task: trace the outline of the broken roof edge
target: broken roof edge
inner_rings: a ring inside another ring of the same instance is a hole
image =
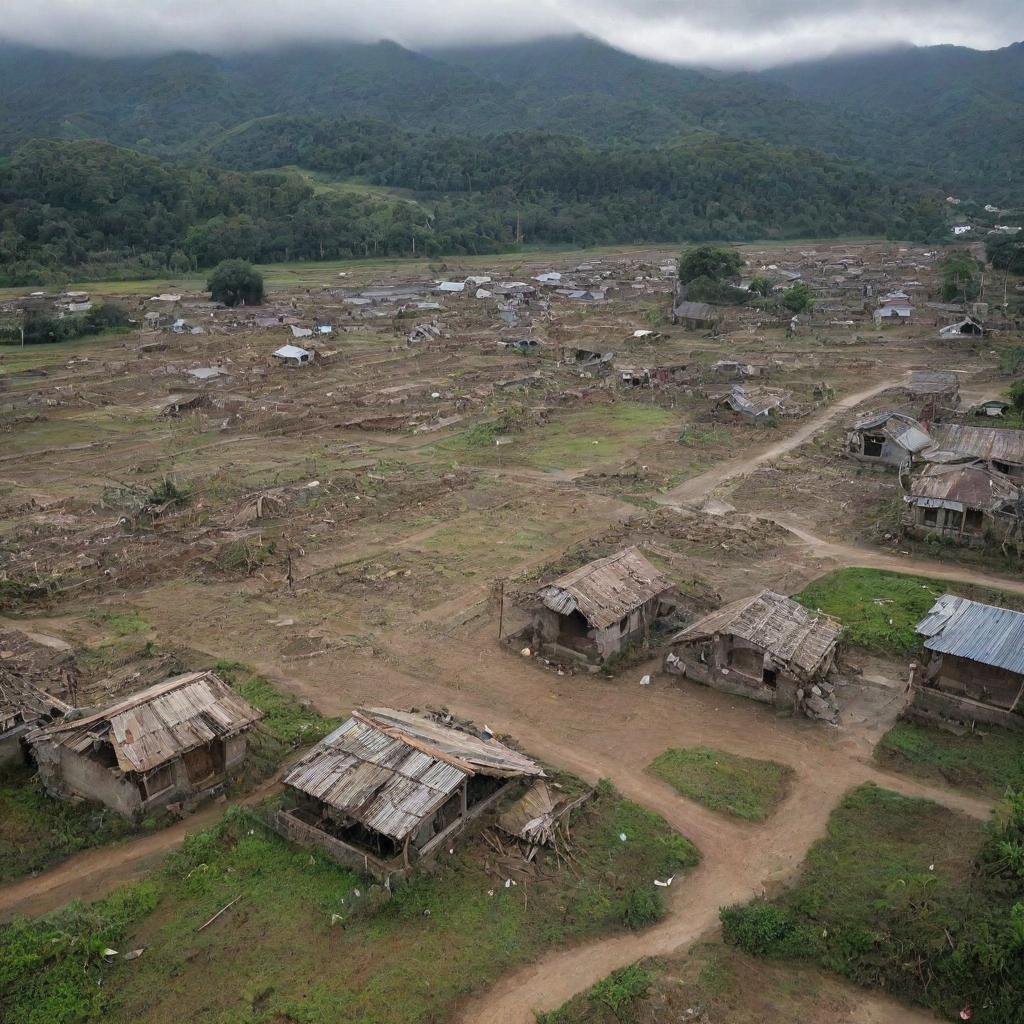
[[[110,719],[165,695],[175,690],[210,677],[225,688],[233,689],[212,669],[181,674],[142,690],[119,702],[78,718],[64,719],[35,731],[28,739],[42,738],[64,732],[91,726]],[[253,706],[256,716],[252,721],[257,721],[264,717],[264,712]],[[71,712],[79,709],[70,708]]]
[[[361,723],[451,766],[472,775],[480,774],[498,777],[515,777],[519,776],[546,777],[544,769],[531,758],[495,738],[488,739],[437,720],[426,714],[414,712],[401,712],[395,708],[354,708],[350,717]],[[454,744],[460,744],[465,748],[460,755],[444,749],[426,735],[416,735],[412,727],[421,722],[426,730],[438,730],[451,736]],[[483,754],[509,762],[504,766],[483,760]],[[473,747],[479,747],[475,757]]]

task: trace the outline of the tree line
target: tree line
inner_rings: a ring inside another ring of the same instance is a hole
[[[884,233],[910,216],[915,203],[900,187],[862,170],[816,153],[704,136],[659,149],[632,145],[596,147],[577,139],[545,133],[502,133],[489,138],[414,136],[379,125],[271,118],[235,134],[204,162],[174,163],[102,142],[34,140],[0,163],[0,284],[25,284],[74,277],[151,276],[212,266],[230,257],[263,262],[411,255],[482,254],[510,249],[521,242],[575,245],[810,237]],[[295,165],[357,183],[344,188],[322,185],[296,170],[269,170],[266,165]],[[236,170],[216,165],[213,160],[234,163]]]

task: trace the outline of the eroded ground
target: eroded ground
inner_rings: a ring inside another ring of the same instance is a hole
[[[362,703],[446,707],[515,737],[525,749],[590,781],[608,776],[625,796],[659,813],[701,850],[702,863],[670,900],[670,916],[650,930],[557,952],[507,977],[464,1009],[464,1020],[524,1022],[640,957],[672,954],[715,926],[718,909],[790,877],[845,790],[871,779],[984,817],[987,803],[883,772],[872,762],[872,749],[900,712],[906,667],[900,660],[851,651],[848,662],[864,674],[841,691],[841,728],[776,717],[769,708],[661,677],[656,658],[626,667],[615,677],[557,674],[498,644],[499,592],[506,594],[500,621],[506,634],[527,621],[515,598],[546,574],[636,542],[699,604],[709,607],[765,587],[792,594],[832,567],[858,564],[935,569],[935,553],[893,543],[886,519],[899,495],[895,476],[858,469],[838,455],[844,424],[881,404],[912,368],[953,368],[977,391],[1001,388],[990,346],[958,351],[938,343],[933,323],[879,332],[868,319],[835,312],[789,335],[784,324],[746,310],[716,335],[666,323],[670,283],[657,269],[671,253],[643,253],[595,259],[619,285],[605,303],[585,304],[554,294],[532,299],[509,326],[491,301],[446,298],[439,310],[352,306],[325,275],[273,286],[269,302],[283,317],[335,327],[314,365],[297,369],[274,365],[269,353],[292,338],[287,325],[260,327],[233,314],[183,309],[202,335],[148,329],[106,341],[3,354],[5,423],[0,483],[4,626],[56,636],[79,652],[87,696],[135,688],[182,660],[241,660],[331,717]],[[763,823],[726,820],[684,798],[644,769],[668,748],[712,747],[787,765],[793,778],[778,809]],[[0,890],[0,912],[35,912],[108,891],[181,839],[177,827]],[[755,427],[714,408],[713,397],[731,384],[712,368],[721,359],[764,366],[769,386],[787,390],[800,414]],[[930,261],[910,250],[865,245],[863,257],[894,287],[911,273],[929,285]],[[1018,566],[942,552],[948,576],[1023,590]],[[622,384],[622,366],[686,368],[656,388]],[[571,274],[577,257],[495,267],[517,281],[552,268]],[[563,359],[576,348],[617,354],[608,376]],[[406,344],[407,331],[428,320],[442,330],[434,340]],[[343,283],[350,290],[382,280],[381,268],[361,269]],[[529,336],[542,344],[525,356],[496,342]],[[756,261],[812,259],[780,250],[750,254]],[[198,366],[225,371],[204,385],[187,375]],[[855,247],[819,247],[813,263]],[[479,261],[440,276],[488,272]],[[856,1014],[854,991],[848,1020],[907,1019]],[[735,507],[724,515],[705,507],[711,497]],[[657,330],[658,340],[632,337],[641,328]],[[392,285],[412,270],[382,275]]]

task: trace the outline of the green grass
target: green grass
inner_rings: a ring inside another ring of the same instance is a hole
[[[146,947],[141,959],[76,970],[80,955],[63,944],[44,962],[22,962],[14,953],[27,942],[43,949],[53,926],[43,922],[0,930],[0,963],[5,963],[6,1024],[63,1024],[88,1019],[211,1024],[290,1022],[301,1024],[397,1024],[450,1020],[459,1000],[552,947],[648,921],[661,913],[660,893],[652,880],[685,871],[699,860],[696,850],[658,817],[626,801],[605,786],[572,819],[574,862],[560,865],[542,851],[543,878],[505,888],[503,873],[490,867],[494,854],[482,840],[460,839],[453,855],[445,854],[433,873],[420,873],[390,896],[310,850],[291,846],[261,826],[251,814],[233,808],[218,827],[191,836],[154,881],[157,895],[152,908],[134,917],[124,939],[98,927],[88,933],[87,944],[100,934],[118,950]],[[66,1000],[39,1000],[57,977],[66,985]],[[200,933],[196,929],[236,896],[241,899],[215,924]],[[64,1013],[64,1007],[90,1006],[93,1017]],[[100,927],[108,911],[100,905]]]
[[[551,1012],[537,1014],[538,1024],[731,1024],[765,1024],[769,1022],[805,1022],[809,1024],[828,1024],[855,1019],[859,999],[845,984],[812,967],[791,962],[775,963],[756,959],[718,941],[702,943],[670,958],[650,958],[620,969]]]
[[[38,872],[79,851],[128,837],[139,830],[114,812],[98,804],[61,802],[48,796],[31,768],[12,766],[0,770],[0,882],[6,882],[29,873]],[[156,826],[157,820],[149,819],[140,827],[147,830]]]
[[[264,743],[258,745],[256,755],[264,764],[264,771],[268,772],[278,765],[289,751],[313,745],[339,725],[342,720],[321,715],[289,693],[277,689],[270,682],[241,663],[233,661],[218,661],[213,669],[252,705],[265,714],[258,726]]]
[[[119,637],[126,637],[148,632],[151,628],[149,623],[141,616],[134,612],[124,612],[120,613],[110,613],[103,616],[103,620],[113,631]]]
[[[790,767],[776,762],[749,758],[712,748],[671,748],[655,758],[648,770],[688,798],[696,801],[713,810],[750,821],[764,821],[785,795],[793,772]]]
[[[492,424],[476,425],[436,445],[437,452],[475,462],[527,465],[542,470],[580,469],[620,462],[648,445],[655,436],[679,421],[674,414],[654,405],[620,401],[613,404],[580,408],[556,417],[547,425],[530,427],[522,433],[512,435],[512,442],[497,449],[494,442],[498,429]]]
[[[1001,606],[1020,607],[1020,597],[987,588],[950,583],[925,577],[865,568],[848,568],[831,572],[810,584],[793,599],[810,609],[819,609],[839,619],[844,625],[844,637],[847,642],[879,653],[904,655],[916,651],[921,643],[914,628],[943,593],[951,592],[975,600]]]
[[[808,960],[864,986],[880,987],[931,1008],[949,1018],[966,1004],[972,1004],[975,1024],[1007,1024],[1023,1020],[1024,998],[1019,911],[1012,908],[1020,899],[1019,851],[1012,860],[1000,834],[987,841],[983,824],[929,801],[910,798],[866,783],[848,793],[830,817],[826,837],[810,848],[797,884],[776,899],[722,909],[725,939],[754,955]],[[1016,831],[1024,832],[1024,808],[1017,808]]]
[[[993,727],[986,727],[984,731],[960,736],[927,725],[902,721],[896,723],[882,738],[875,750],[875,760],[884,767],[928,781],[937,781],[959,788],[995,797],[1002,796],[1008,788],[1024,790],[1024,735]]]

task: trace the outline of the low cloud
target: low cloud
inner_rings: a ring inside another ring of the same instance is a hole
[[[954,43],[988,50],[1024,38],[1024,4],[1019,0],[788,0],[486,0],[375,0],[218,0],[5,0],[0,34],[6,41],[89,53],[122,55],[187,50],[220,53],[305,42],[393,40],[412,49],[471,44],[507,43],[582,32],[639,55],[679,64],[757,68],[841,51],[874,49],[906,43],[922,45]]]

